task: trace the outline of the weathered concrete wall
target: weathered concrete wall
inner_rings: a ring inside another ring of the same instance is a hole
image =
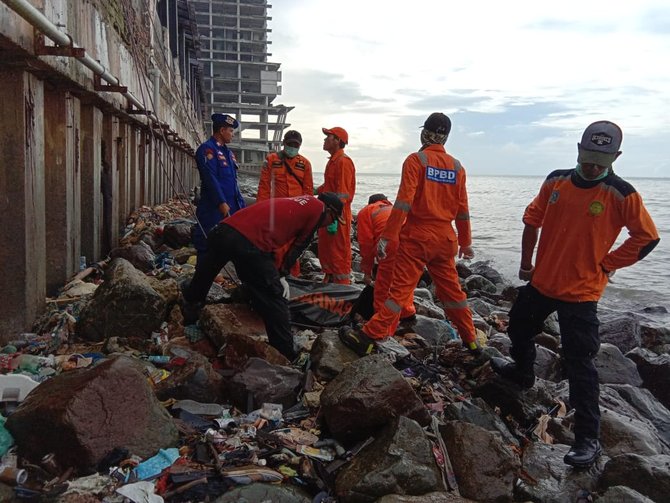
[[[162,112],[155,117],[135,113],[124,95],[95,88],[93,72],[71,56],[38,56],[34,27],[0,1],[0,91],[5,98],[0,101],[0,212],[2,230],[10,237],[0,249],[2,303],[0,307],[0,342],[14,338],[17,332],[26,330],[44,308],[46,297],[54,294],[78,269],[80,255],[90,262],[102,259],[117,242],[128,215],[140,205],[153,205],[195,186],[197,176],[192,151],[205,136],[200,117],[179,81],[174,60],[162,44],[165,35],[155,13],[154,0],[89,0],[30,0],[32,4],[97,61],[149,110]],[[148,72],[154,69],[161,71],[159,94],[154,92],[154,82]],[[162,134],[166,129],[172,133],[168,142]],[[160,96],[160,103],[153,103],[154,96]],[[154,127],[157,119],[163,127]]]

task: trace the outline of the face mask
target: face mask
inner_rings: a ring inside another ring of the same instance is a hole
[[[576,171],[579,176],[583,179],[589,181],[595,181],[600,180],[608,176],[610,171],[610,169],[609,168],[604,170],[600,175],[595,178],[591,179],[587,179],[583,174],[582,170],[582,166],[579,162],[576,165]]]
[[[292,158],[299,154],[299,148],[295,147],[285,146],[284,151],[286,153],[287,157]]]

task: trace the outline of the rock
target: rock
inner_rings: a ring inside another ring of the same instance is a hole
[[[642,385],[642,380],[633,361],[625,357],[621,352],[618,347],[608,343],[603,343],[595,359],[595,365],[598,371],[599,377],[599,382],[602,384],[608,383],[615,384],[630,384],[636,386]]]
[[[556,336],[560,336],[560,329],[557,312],[553,312],[546,318],[543,327],[543,331],[551,335]]]
[[[173,258],[176,263],[182,265],[187,263],[191,256],[197,255],[197,249],[190,247],[183,247],[174,250],[170,250],[170,254]]]
[[[413,389],[397,370],[380,355],[373,355],[358,359],[345,367],[341,373],[327,385],[321,396],[321,413],[332,434],[336,439],[348,442],[366,438],[398,416],[406,416],[424,425],[428,424],[430,417],[422,402]]]
[[[515,487],[515,501],[543,501],[555,503],[573,503],[577,492],[582,488],[591,492],[597,490],[597,476],[605,464],[600,460],[588,470],[574,470],[563,462],[563,457],[568,451],[570,447],[566,445],[556,444],[552,445],[539,442],[530,442],[523,451],[522,463],[523,473]]]
[[[642,347],[650,349],[657,348],[670,343],[670,328],[651,322],[640,322],[640,332],[642,343]]]
[[[501,333],[497,333],[489,337],[488,341],[488,345],[495,348],[504,355],[509,356],[509,350],[511,346],[511,341],[507,335]]]
[[[522,390],[517,386],[495,375],[491,378],[482,382],[472,390],[473,396],[480,397],[491,407],[499,407],[501,411],[501,416],[505,418],[509,413],[522,427],[526,428],[535,424],[535,419],[550,410],[554,403],[555,390],[548,391],[546,382],[537,378],[534,387],[528,390]]]
[[[417,315],[421,315],[439,320],[444,320],[445,317],[443,309],[436,305],[432,299],[432,295],[428,289],[417,288],[415,291],[414,304]],[[425,292],[429,298],[424,298],[420,292]]]
[[[501,275],[498,271],[491,267],[489,261],[479,261],[471,264],[470,268],[473,273],[477,275],[481,275],[489,281],[494,284],[500,284],[505,283]]]
[[[215,500],[214,503],[254,503],[258,502],[287,503],[312,503],[312,497],[300,488],[291,485],[285,484],[280,485],[256,482],[245,486],[235,487],[229,490]]]
[[[260,408],[263,403],[273,403],[282,404],[284,409],[289,408],[295,404],[297,399],[296,394],[303,377],[302,373],[292,368],[271,364],[261,359],[253,357],[248,360],[243,370],[232,377],[225,385],[227,396],[241,410],[247,413]]]
[[[500,435],[488,431],[478,426],[460,421],[449,421],[444,425],[440,426],[440,433],[445,443],[456,476],[461,496],[479,501],[512,501],[513,486],[517,473],[521,466],[519,458],[515,452],[502,441]]]
[[[604,449],[608,456],[612,457],[626,453],[633,453],[641,455],[650,455],[668,453],[662,442],[651,425],[638,419],[627,416],[601,406],[601,441]]]
[[[156,398],[142,371],[140,363],[125,357],[119,357],[104,361],[93,368],[60,374],[37,387],[8,419],[6,426],[18,444],[20,453],[37,465],[44,455],[54,452],[59,467],[74,467],[81,472],[88,472],[116,447],[122,447],[143,458],[153,456],[159,449],[175,446],[178,440],[178,432],[169,414]]]
[[[614,390],[643,417],[653,424],[657,431],[659,436],[664,439],[666,445],[670,446],[670,411],[657,400],[649,390],[629,385],[613,385],[609,386]]]
[[[626,486],[651,499],[658,502],[666,501],[670,491],[670,456],[666,455],[645,456],[629,453],[614,457],[607,462],[599,481],[599,485],[604,489],[614,486]]]
[[[465,400],[461,402],[454,402],[446,405],[444,409],[445,419],[450,420],[458,420],[477,425],[489,431],[499,433],[506,443],[513,445],[518,444],[518,442],[501,419],[485,401],[480,398],[475,398],[471,400]]]
[[[641,344],[641,333],[639,321],[631,315],[625,315],[606,319],[605,321],[601,321],[599,332],[601,343],[609,343],[615,345],[624,353],[629,351]]]
[[[501,294],[501,298],[505,301],[510,303],[514,303],[518,296],[518,287],[513,286],[509,285],[511,286],[506,286],[502,289]]]
[[[495,284],[483,276],[477,274],[473,274],[465,279],[465,287],[468,292],[477,291],[481,291],[493,294],[495,294],[497,290]]]
[[[665,354],[658,356],[648,350],[640,348],[635,349],[627,353],[626,356],[635,362],[639,373],[643,381],[643,386],[651,391],[654,396],[667,408],[670,408],[670,355]]]
[[[166,313],[166,303],[162,296],[152,288],[146,276],[124,259],[116,259],[111,262],[105,276],[105,282],[99,286],[90,301],[82,311],[76,327],[77,334],[82,338],[89,341],[102,341],[106,338],[116,336],[129,338],[133,337],[146,338],[160,327]]]
[[[189,245],[191,241],[191,233],[192,223],[171,223],[165,225],[163,228],[163,239],[165,243],[172,248],[180,248]]]
[[[458,261],[457,263],[456,261],[456,268],[459,278],[464,279],[468,277],[473,274],[470,268],[462,261]]]
[[[254,338],[263,338],[267,339],[264,322],[257,313],[253,312],[246,304],[216,304],[205,306],[200,315],[200,325],[201,329],[213,342],[215,346],[220,347],[226,343],[226,339],[228,335],[233,334],[245,335]]]
[[[557,354],[559,353],[560,349],[560,341],[558,337],[542,332],[536,335],[534,339],[535,343],[539,346],[541,346]]]
[[[472,503],[474,500],[467,499],[453,493],[441,492],[434,492],[419,496],[397,495],[386,495],[376,501],[375,503]]]
[[[144,242],[140,241],[138,244],[129,246],[113,248],[110,253],[110,257],[113,259],[119,258],[124,259],[131,263],[136,268],[146,273],[153,270],[153,263],[156,257],[151,247]]]
[[[337,497],[344,503],[373,502],[386,494],[400,494],[419,495],[444,489],[440,473],[434,459],[431,445],[419,424],[403,416],[396,418],[383,429],[372,443],[361,451],[355,458],[338,473],[335,485]]]
[[[490,314],[498,309],[497,306],[492,305],[480,298],[471,298],[467,300],[469,306],[472,311],[477,313],[484,318],[488,317]]]
[[[180,290],[175,279],[169,279],[161,280],[155,277],[147,276],[147,280],[152,288],[162,297],[167,306],[174,306],[179,300],[180,294]]]
[[[222,385],[223,379],[208,360],[199,353],[191,352],[190,356],[184,365],[172,368],[169,376],[155,385],[155,392],[158,398],[162,401],[172,398],[179,400],[190,399],[205,403],[223,403],[223,392]]]
[[[312,347],[311,354],[312,366],[317,376],[326,381],[330,381],[340,374],[346,365],[359,359],[359,357],[342,343],[339,339],[337,332],[330,330],[326,330],[317,337]]]
[[[615,486],[608,488],[599,500],[609,503],[654,503],[652,500],[632,489],[624,486]]]
[[[552,351],[542,346],[536,345],[536,359],[534,365],[534,369],[536,376],[547,381],[558,382],[562,380],[562,367],[559,355]]]
[[[236,333],[231,333],[226,337],[226,341],[223,346],[219,351],[219,355],[225,368],[240,370],[245,366],[250,357],[255,357],[260,358],[274,365],[289,366],[290,362],[286,357],[268,343],[248,335]]]

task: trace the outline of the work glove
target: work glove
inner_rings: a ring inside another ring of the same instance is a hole
[[[388,245],[388,239],[382,238],[380,238],[377,244],[377,256],[381,259],[385,259],[387,256],[386,250]]]
[[[532,278],[535,268],[533,265],[531,268],[527,270],[522,268],[519,269],[518,278],[524,281],[530,282]]]
[[[338,225],[338,221],[336,220],[326,227],[327,232],[332,235],[336,234],[337,233]]]
[[[284,299],[289,300],[290,296],[290,288],[288,283],[285,277],[280,277],[280,283],[283,289],[283,291],[282,295]]]

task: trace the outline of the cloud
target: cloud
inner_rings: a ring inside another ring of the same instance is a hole
[[[341,0],[336,9],[321,0],[286,0],[272,10],[273,59],[282,63],[284,94],[276,101],[295,106],[288,120],[305,135],[304,152],[315,159],[315,170],[325,165],[326,155],[321,148],[321,126],[339,125],[348,129],[351,140],[348,150],[361,169],[377,172],[398,171],[406,155],[419,147],[418,129],[429,113],[440,110],[450,115],[455,126],[447,145],[475,173],[541,174],[575,165],[575,145],[587,123],[605,118],[619,123],[624,130],[626,155],[619,161],[625,170],[634,159],[640,175],[666,175],[670,154],[664,142],[670,132],[670,75],[665,64],[670,43],[670,9],[661,1],[616,2],[604,11],[601,4],[570,0],[552,4],[528,0],[520,0],[513,5],[487,0],[469,4],[415,0],[412,9],[390,3],[380,10],[376,3]]]

